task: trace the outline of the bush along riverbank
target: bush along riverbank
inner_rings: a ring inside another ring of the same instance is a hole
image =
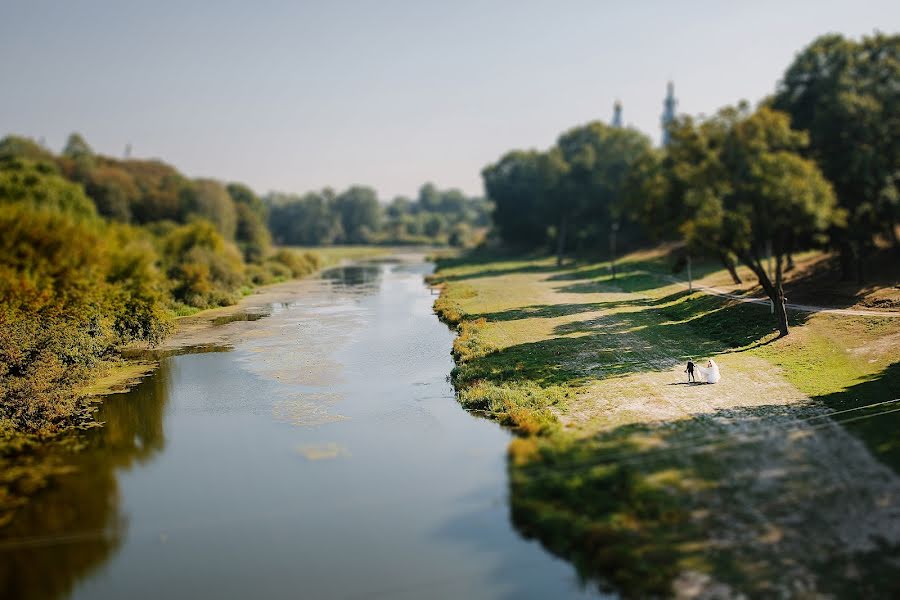
[[[79,447],[78,432],[97,426],[93,414],[97,397],[110,388],[120,388],[144,374],[154,365],[123,360],[120,349],[131,345],[155,346],[175,329],[179,318],[212,308],[233,305],[257,287],[303,277],[347,257],[388,251],[364,247],[328,250],[324,256],[316,252],[270,247],[257,200],[243,186],[179,180],[183,192],[168,198],[185,209],[180,222],[161,220],[139,225],[120,222],[99,214],[97,204],[100,192],[89,198],[83,185],[64,175],[73,164],[4,157],[0,154],[0,320],[0,525],[9,521],[16,507],[45,484],[57,469],[46,457],[51,446]],[[140,181],[144,203],[158,202],[172,179],[144,174]],[[135,161],[124,163],[132,170],[153,166]],[[233,216],[230,227],[216,216]]]
[[[626,597],[718,595],[756,596],[863,592],[877,596],[897,592],[891,566],[899,552],[897,499],[900,459],[894,433],[900,421],[890,401],[900,396],[900,375],[895,357],[900,349],[900,318],[791,312],[792,334],[780,338],[766,307],[693,291],[671,280],[671,260],[665,251],[636,253],[621,260],[615,280],[607,263],[589,263],[559,268],[549,259],[518,260],[475,255],[441,261],[432,282],[443,287],[434,311],[455,330],[453,380],[462,406],[515,429],[508,462],[512,519],[522,534],[539,540],[547,549],[571,561],[584,579],[615,590]],[[700,363],[715,356],[724,376],[718,385],[686,384],[683,364],[690,358]],[[732,278],[714,263],[694,265],[699,284],[719,284]],[[750,283],[734,290],[736,294],[754,293]]]

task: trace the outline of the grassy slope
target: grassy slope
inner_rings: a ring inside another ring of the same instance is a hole
[[[760,522],[750,509],[731,508],[710,515],[715,504],[739,507],[747,499],[770,504],[774,491],[751,491],[732,474],[739,468],[753,474],[773,469],[800,474],[812,455],[847,452],[847,436],[809,435],[812,441],[788,446],[767,438],[772,430],[822,424],[821,405],[843,410],[900,396],[900,376],[896,359],[900,345],[899,320],[792,314],[795,329],[787,339],[776,339],[768,309],[689,292],[665,280],[667,261],[656,252],[628,256],[613,282],[604,263],[557,269],[549,259],[520,261],[464,259],[444,262],[437,278],[447,283],[435,308],[444,320],[460,326],[453,352],[458,364],[454,374],[461,402],[519,428],[523,434],[510,447],[513,517],[520,529],[576,563],[584,577],[599,577],[632,596],[690,588],[691,578],[708,576],[752,593],[768,593],[789,570],[769,557],[773,549],[758,541],[776,537],[790,560],[802,559],[804,545],[775,516]],[[876,455],[896,469],[900,460],[893,434],[900,419],[887,415],[846,426]],[[712,357],[721,365],[724,381],[714,387],[682,385],[684,361]],[[794,488],[779,480],[776,497],[790,499],[791,511],[805,512],[809,490],[830,477],[819,472],[793,477]],[[827,565],[805,563],[793,579],[811,578],[824,588],[840,591],[844,580],[821,576]],[[694,269],[702,283],[723,286],[728,276],[710,263]],[[717,530],[736,529],[738,541],[723,542]],[[877,561],[863,568],[869,575],[882,567]],[[862,456],[859,469],[878,469]],[[749,432],[752,443],[734,443]],[[825,533],[819,544],[835,541]]]
[[[344,261],[362,260],[370,258],[374,258],[392,253],[396,249],[386,246],[346,245],[342,246],[333,246],[305,247],[291,246],[290,249],[305,252],[317,253],[322,259],[323,266],[326,267],[337,265]]]

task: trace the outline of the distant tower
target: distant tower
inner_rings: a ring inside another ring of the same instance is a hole
[[[124,154],[124,159],[128,160],[129,159],[131,158],[132,150],[132,146],[129,142],[125,147]]]
[[[668,126],[675,118],[675,112],[677,101],[674,95],[674,84],[670,81],[667,85],[667,94],[664,103],[664,110],[661,118],[662,132],[662,145],[667,146],[669,142]]]
[[[613,117],[611,122],[611,126],[615,128],[622,128],[623,124],[622,119],[622,105],[620,101],[616,100],[614,104],[614,112]]]

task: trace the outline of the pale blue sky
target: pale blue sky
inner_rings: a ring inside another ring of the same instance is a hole
[[[161,157],[190,175],[244,181],[256,189],[300,192],[329,185],[340,188],[356,182],[375,186],[384,197],[413,193],[424,180],[481,193],[480,169],[510,148],[548,147],[563,129],[595,119],[609,120],[616,97],[624,103],[624,120],[657,139],[666,80],[674,79],[680,112],[705,113],[743,98],[755,101],[771,91],[795,52],[819,34],[831,31],[852,35],[900,29],[900,2],[883,0],[829,1],[549,1],[273,1],[0,0],[0,134],[15,133],[41,138],[58,150],[69,132],[77,129],[100,152],[119,156],[130,142],[137,157]]]

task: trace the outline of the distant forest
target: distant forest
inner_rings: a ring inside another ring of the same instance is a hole
[[[274,193],[265,196],[264,201],[269,210],[269,225],[276,242],[281,244],[313,246],[335,244],[377,243],[390,244],[447,244],[455,246],[468,246],[479,240],[490,225],[491,204],[482,198],[472,198],[455,189],[440,190],[428,182],[421,187],[416,198],[396,197],[386,206],[378,200],[375,190],[361,186],[354,186],[339,194],[329,189],[300,196]]]
[[[226,184],[210,179],[190,179],[160,160],[117,159],[96,154],[78,133],[71,135],[62,153],[57,155],[31,139],[11,135],[0,141],[0,160],[23,159],[48,165],[65,178],[82,186],[101,216],[117,222],[141,225],[160,222],[180,223],[199,217],[208,220],[227,238],[258,245],[265,236],[258,228],[266,226],[277,244],[313,246],[338,244],[427,244],[465,246],[479,240],[490,225],[491,203],[480,197],[469,197],[456,189],[441,190],[429,182],[422,185],[415,199],[399,196],[388,203],[380,200],[374,188],[358,185],[341,192],[329,188],[301,195],[275,192],[260,196],[241,183]]]

